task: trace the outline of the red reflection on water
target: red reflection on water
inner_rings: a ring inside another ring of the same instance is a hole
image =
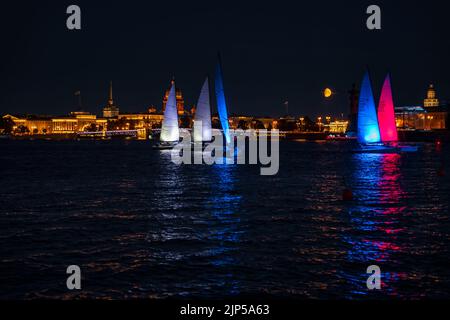
[[[400,167],[401,154],[383,154],[381,161],[381,176],[378,185],[380,189],[380,203],[385,204],[398,203],[400,198],[404,193],[400,186],[399,181],[401,176]],[[385,213],[387,214],[392,213],[392,210],[402,209],[403,208],[393,207]]]
[[[364,172],[364,175],[357,176],[359,182],[363,182],[361,189],[372,195],[365,195],[372,201],[366,204],[362,202],[362,206],[358,211],[363,215],[357,216],[357,228],[365,234],[362,239],[356,240],[350,253],[352,260],[379,265],[383,271],[383,288],[388,295],[398,296],[398,289],[395,283],[402,279],[406,275],[383,269],[383,265],[389,264],[393,266],[401,263],[399,254],[406,251],[399,238],[406,231],[401,218],[408,208],[402,203],[406,195],[401,186],[401,166],[402,154],[380,154],[369,156],[360,156],[361,161],[359,173]],[[372,168],[368,172],[367,168]]]
[[[395,244],[396,237],[405,229],[401,227],[398,229],[398,217],[406,208],[406,207],[398,205],[404,193],[399,182],[401,175],[400,168],[401,154],[383,154],[381,159],[380,168],[381,173],[379,181],[376,182],[379,189],[381,209],[379,211],[384,217],[382,222],[377,226],[376,230],[384,233],[383,241],[379,241],[365,240],[372,244],[380,253],[375,261],[379,262],[386,261],[393,252],[400,251],[402,250],[401,246]]]

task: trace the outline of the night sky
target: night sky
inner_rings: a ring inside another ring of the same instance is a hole
[[[81,90],[85,110],[99,114],[106,101],[109,81],[113,80],[115,101],[122,111],[144,112],[151,104],[161,108],[163,94],[173,75],[182,90],[187,104],[195,104],[205,75],[214,73],[217,51],[222,53],[225,86],[230,112],[239,114],[281,116],[284,112],[283,102],[289,99],[291,115],[348,114],[347,92],[353,82],[360,83],[366,65],[370,66],[377,100],[383,79],[388,70],[392,73],[394,96],[397,105],[416,105],[422,102],[429,83],[434,82],[441,100],[450,100],[450,74],[449,5],[444,1],[309,1],[273,1],[265,3],[261,1],[130,1],[26,1],[14,4],[2,3],[0,29],[2,42],[0,57],[0,113],[22,114],[26,113],[63,115],[78,108],[74,91]],[[366,27],[366,7],[377,3],[382,9],[382,31],[369,31]],[[71,4],[78,4],[82,10],[82,31],[69,31],[66,27],[66,8]],[[333,100],[326,102],[320,93],[328,85],[338,92]]]

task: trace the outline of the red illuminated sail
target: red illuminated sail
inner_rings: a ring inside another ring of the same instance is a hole
[[[378,112],[378,118],[380,130],[381,138],[382,142],[394,142],[398,141],[398,134],[396,126],[395,116],[390,77],[389,73],[386,78],[383,86],[379,103]]]

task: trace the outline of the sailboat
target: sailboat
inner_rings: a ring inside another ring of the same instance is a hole
[[[210,96],[209,87],[209,78],[207,77],[203,85],[198,101],[194,121],[193,135],[193,139],[195,144],[201,144],[211,142],[212,138],[211,112]]]
[[[386,146],[395,147],[398,151],[405,152],[414,152],[418,150],[417,146],[400,145],[398,142],[399,141],[397,128],[395,118],[395,114],[390,74],[388,74],[385,79],[382,89],[378,109],[378,119],[380,130],[381,142]]]
[[[178,114],[176,102],[176,95],[175,82],[173,81],[169,94],[164,114],[160,138],[160,142],[154,146],[157,149],[170,149],[179,143],[180,135],[179,125],[178,120]]]
[[[223,75],[221,59],[220,54],[218,54],[218,63],[216,68],[215,85],[215,90],[217,102],[217,107],[220,121],[225,139],[227,144],[230,144],[231,140],[229,128],[228,115],[223,82]]]
[[[356,152],[375,152],[375,153],[395,150],[394,149],[381,144],[381,137],[378,116],[373,93],[369,71],[367,69],[362,81],[359,102],[357,126],[357,137],[360,147]]]

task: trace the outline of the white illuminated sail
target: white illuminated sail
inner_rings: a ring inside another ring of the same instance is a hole
[[[194,123],[193,137],[194,135],[194,142],[210,142],[212,139],[211,114],[210,100],[209,85],[209,80],[210,79],[206,78],[200,94],[195,115]]]
[[[176,94],[175,85],[173,82],[169,95],[164,114],[164,119],[162,125],[160,140],[162,142],[178,142],[180,136],[178,120],[178,115],[176,101]]]

